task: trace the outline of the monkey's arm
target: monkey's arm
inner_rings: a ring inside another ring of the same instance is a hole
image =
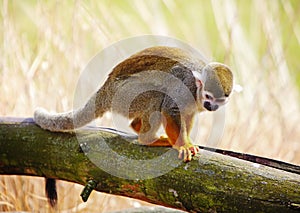
[[[200,150],[198,146],[193,145],[189,136],[192,119],[192,116],[188,116],[180,113],[178,109],[168,109],[163,111],[165,132],[167,133],[169,143],[171,144],[173,148],[178,149],[179,153],[178,157],[186,162],[190,161],[192,160],[192,156],[196,155]]]

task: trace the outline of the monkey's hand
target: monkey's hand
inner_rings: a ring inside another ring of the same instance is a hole
[[[171,146],[179,152],[178,158],[181,159],[183,159],[184,162],[188,162],[192,160],[192,156],[194,156],[200,151],[199,147],[194,145],[190,142],[181,143],[181,145],[176,145],[176,144],[172,146],[172,144],[174,144],[170,138],[163,136],[160,137],[153,142],[149,144],[145,144],[145,145],[150,146],[169,147]]]
[[[194,156],[200,151],[199,147],[194,145],[190,143],[188,143],[182,146],[177,147],[176,145],[172,147],[176,149],[177,149],[179,153],[178,157],[179,159],[183,159],[184,162],[188,162],[192,160],[192,156]]]

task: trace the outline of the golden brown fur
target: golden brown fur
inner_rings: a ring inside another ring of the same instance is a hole
[[[133,120],[131,126],[139,134],[139,142],[142,144],[156,146],[172,146],[179,151],[179,156],[186,161],[191,161],[191,156],[199,152],[198,148],[193,146],[190,140],[189,135],[192,125],[193,117],[196,112],[204,110],[202,90],[206,89],[217,98],[228,97],[232,91],[233,79],[231,71],[225,65],[217,63],[207,64],[189,52],[178,48],[159,46],[146,49],[133,55],[116,66],[109,75],[105,83],[90,99],[85,106],[80,109],[70,112],[58,114],[49,114],[45,110],[39,109],[34,113],[35,122],[43,128],[52,131],[68,131],[82,126],[101,116],[107,111],[111,110],[121,114]],[[157,137],[156,132],[161,124],[163,124],[168,138]],[[195,77],[195,73],[200,75],[202,79]]]

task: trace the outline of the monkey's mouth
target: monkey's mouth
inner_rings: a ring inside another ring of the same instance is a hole
[[[212,104],[210,103],[211,102],[205,101],[203,106],[209,111],[216,111],[219,107],[220,106]]]

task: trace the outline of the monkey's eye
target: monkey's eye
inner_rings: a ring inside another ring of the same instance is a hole
[[[211,95],[207,94],[205,94],[205,98],[208,100],[213,100],[214,99]]]

